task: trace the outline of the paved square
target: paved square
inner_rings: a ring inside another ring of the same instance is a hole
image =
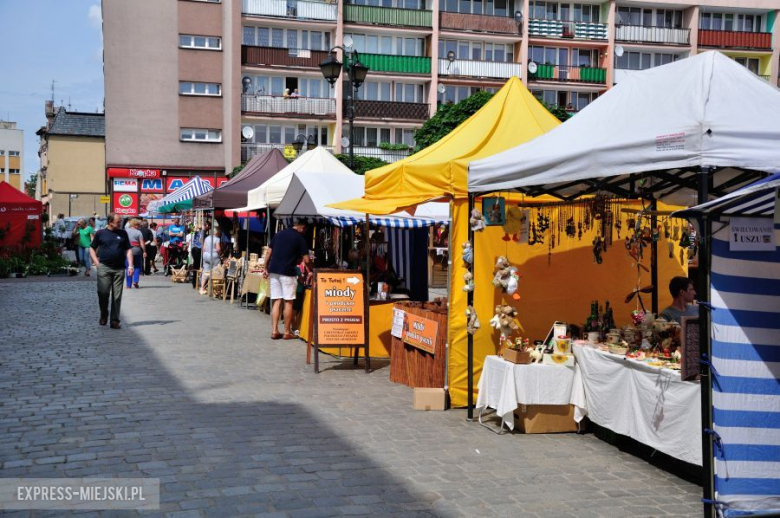
[[[361,370],[331,369],[316,376],[306,364],[303,342],[270,341],[268,317],[198,295],[189,287],[158,276],[142,279],[140,290],[124,291],[122,331],[99,327],[95,278],[14,280],[0,281],[0,456],[2,477],[78,477],[83,476],[158,477],[161,481],[161,513],[170,516],[227,516],[264,513],[292,517],[379,514],[441,516],[700,516],[700,488],[588,435],[495,435],[466,419],[465,411],[417,412],[411,410],[412,390],[389,382],[386,366],[367,375]]]

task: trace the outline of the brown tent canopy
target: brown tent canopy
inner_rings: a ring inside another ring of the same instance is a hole
[[[195,198],[193,205],[193,209],[209,209],[213,208],[228,209],[247,206],[247,192],[259,186],[289,164],[280,151],[275,148],[253,157],[239,174],[216,189]]]

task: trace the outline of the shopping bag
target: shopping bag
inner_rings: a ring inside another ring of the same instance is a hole
[[[261,309],[264,303],[268,297],[270,289],[269,284],[269,279],[264,277],[259,280],[256,302],[256,308]]]

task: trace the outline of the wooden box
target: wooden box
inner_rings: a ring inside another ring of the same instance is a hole
[[[505,360],[515,364],[531,364],[531,357],[529,352],[513,349],[507,348],[503,350],[503,357]]]
[[[574,405],[522,405],[514,412],[516,428],[522,433],[533,434],[575,432],[578,430],[578,426],[574,419]]]

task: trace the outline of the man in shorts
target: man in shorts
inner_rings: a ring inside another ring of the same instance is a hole
[[[308,263],[309,259],[308,254],[309,250],[305,239],[302,235],[306,227],[305,220],[296,220],[293,226],[278,233],[271,240],[265,259],[266,270],[264,276],[270,279],[270,295],[272,303],[271,318],[272,325],[271,338],[275,340],[281,338],[288,340],[297,337],[292,333],[293,303],[296,297],[297,282],[296,267],[301,260]],[[284,300],[284,334],[279,334],[278,329],[282,300]]]

